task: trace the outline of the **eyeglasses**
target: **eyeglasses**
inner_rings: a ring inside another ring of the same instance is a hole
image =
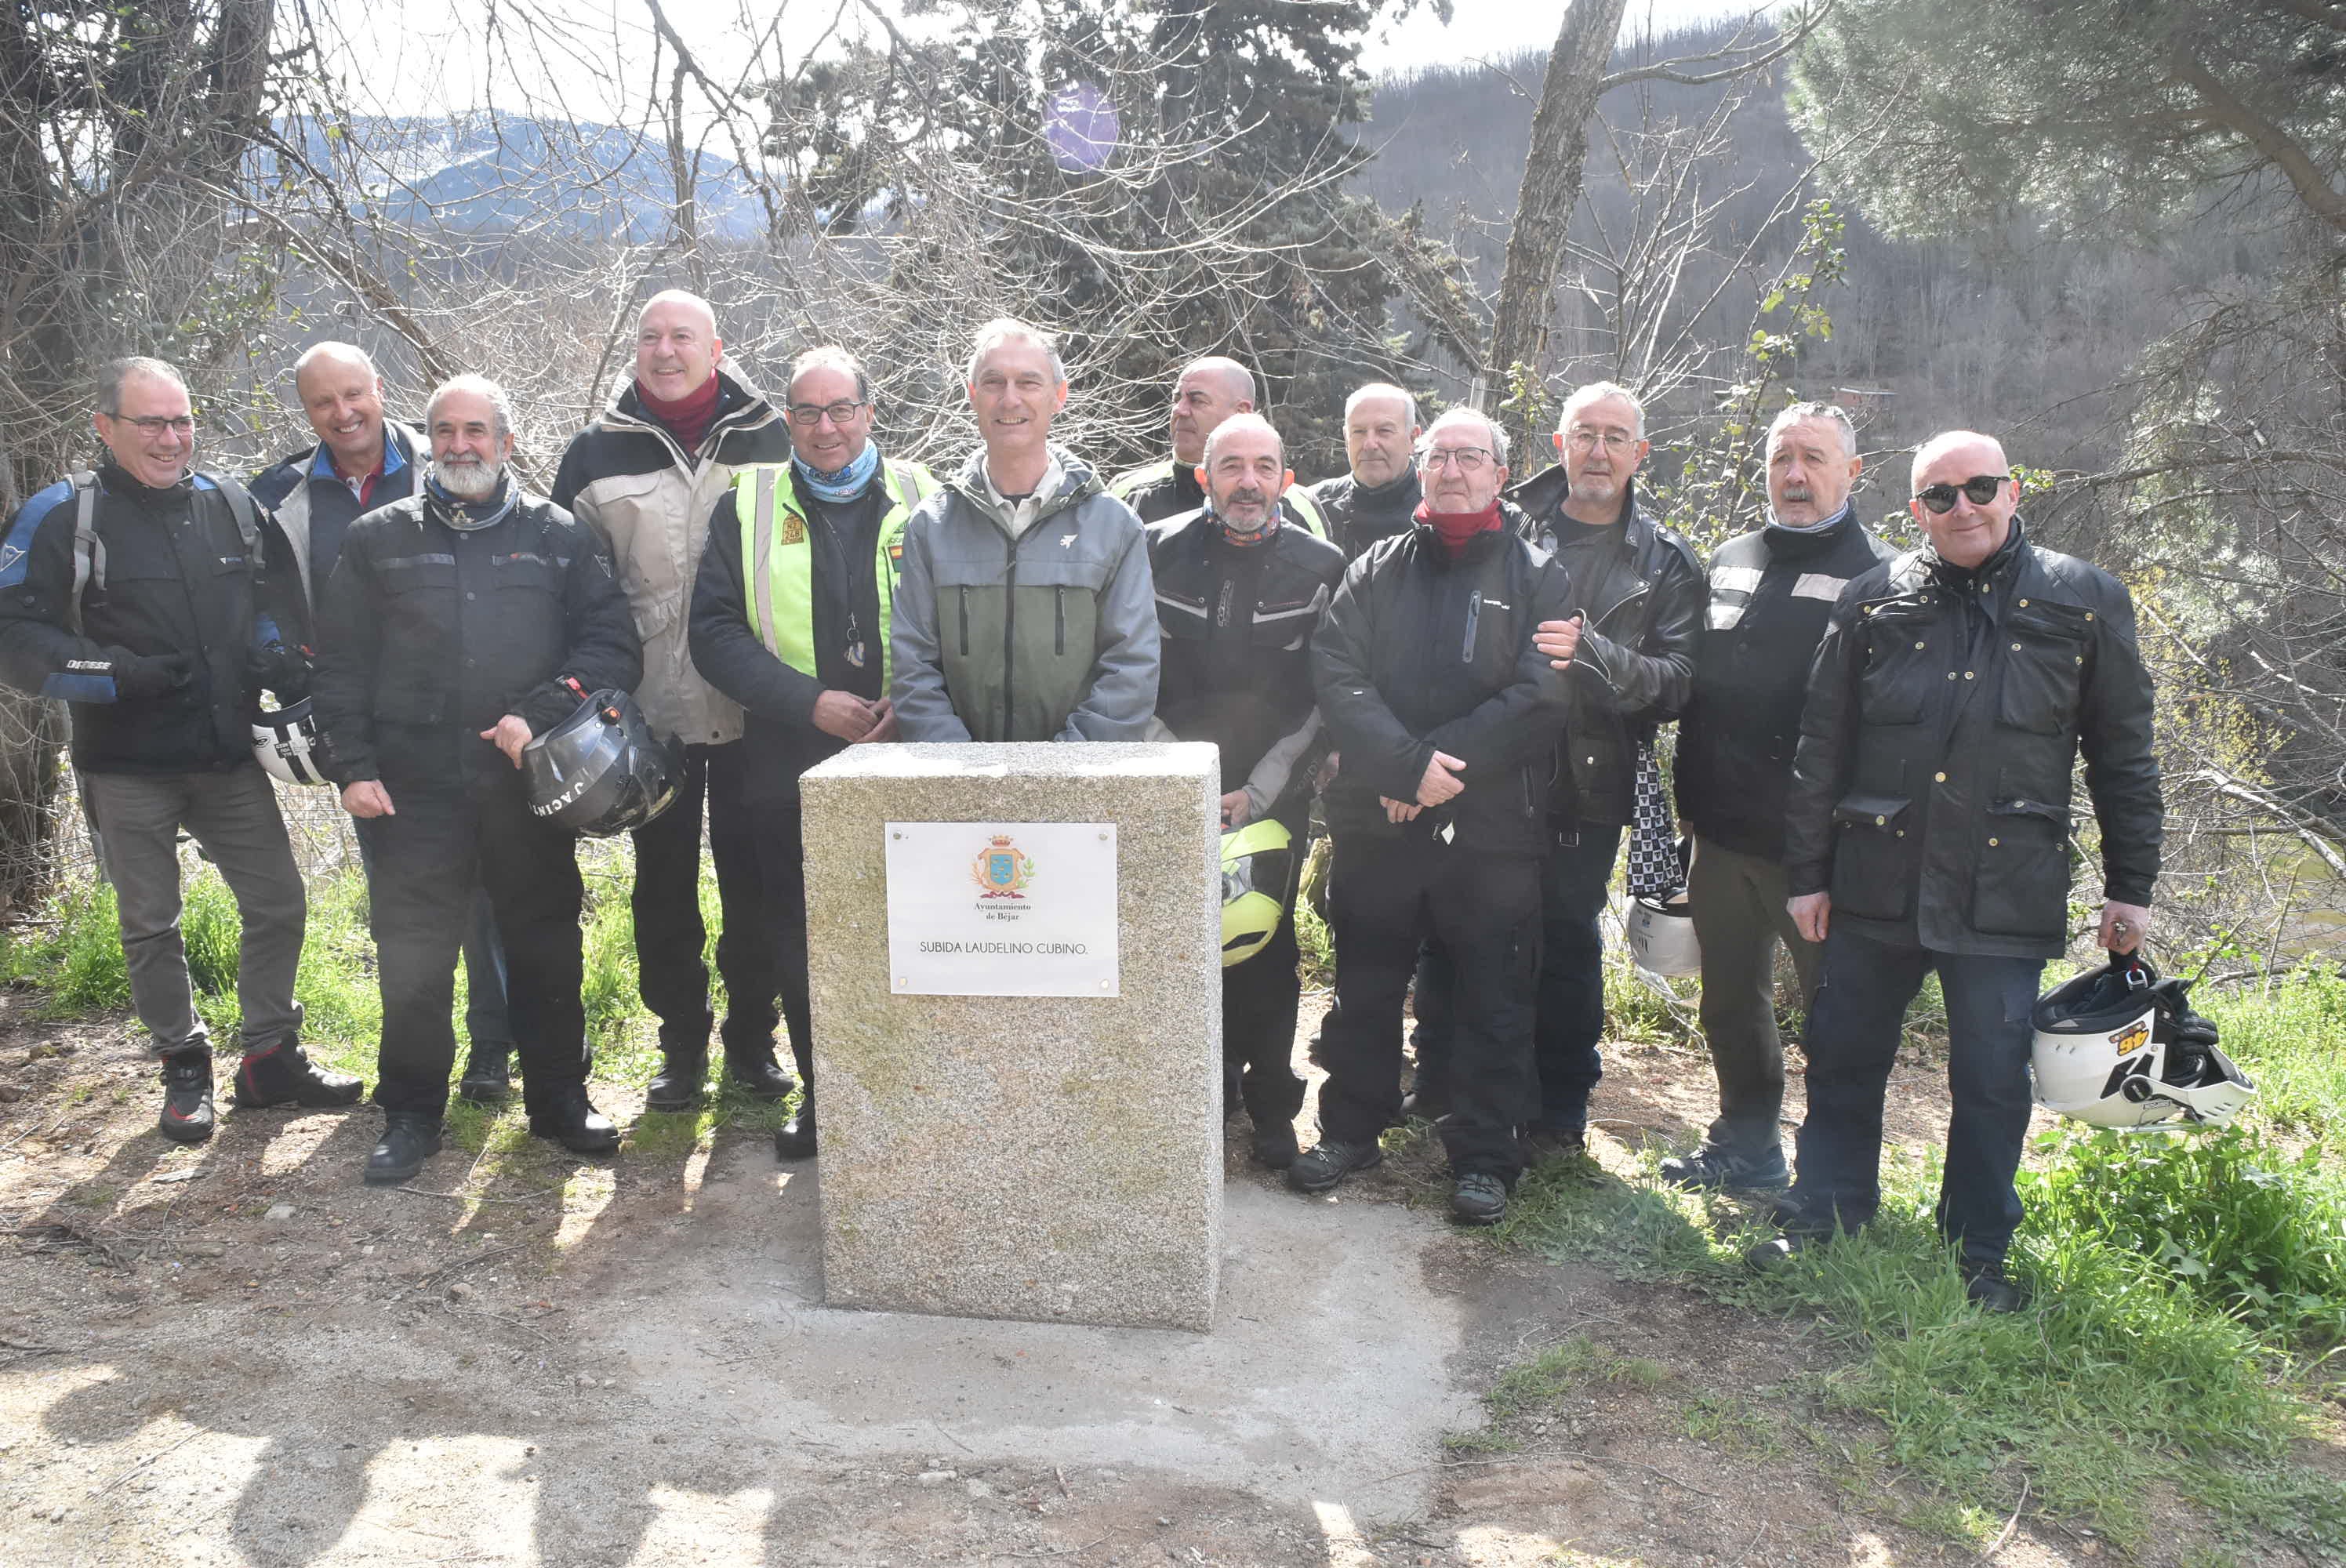
[[[185,435],[192,433],[196,425],[194,418],[189,415],[172,417],[154,416],[131,417],[109,415],[112,419],[133,425],[142,433],[151,438],[167,434]]]
[[[1995,498],[2002,486],[2012,477],[2008,474],[1977,474],[1959,484],[1943,483],[1929,486],[1916,493],[1915,497],[1933,514],[1944,514],[1953,509],[1959,494],[1975,506],[1985,505]]]
[[[1454,465],[1460,472],[1469,473],[1480,472],[1491,459],[1492,454],[1488,449],[1470,447],[1459,448],[1434,448],[1428,449],[1423,459],[1424,465],[1430,469]]]
[[[867,406],[866,402],[843,400],[824,405],[804,404],[789,404],[787,412],[790,422],[801,427],[812,428],[827,417],[834,425],[844,425],[853,418],[858,410]]]
[[[1576,451],[1586,453],[1602,445],[1608,453],[1620,453],[1633,450],[1638,443],[1638,437],[1624,432],[1601,432],[1586,427],[1576,426],[1567,430],[1566,436],[1567,444]]]

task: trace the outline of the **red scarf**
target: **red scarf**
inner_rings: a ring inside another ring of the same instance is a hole
[[[1414,521],[1432,526],[1451,556],[1457,556],[1474,537],[1484,532],[1498,530],[1502,522],[1499,501],[1494,497],[1488,506],[1477,512],[1459,514],[1432,512],[1428,503],[1422,502],[1413,514]]]
[[[698,390],[675,402],[660,399],[638,381],[636,389],[643,410],[671,433],[687,453],[697,452],[714,419],[722,391],[719,376],[712,372]]]

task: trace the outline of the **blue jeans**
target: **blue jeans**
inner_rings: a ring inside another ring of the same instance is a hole
[[[1941,1232],[1974,1264],[2001,1263],[2024,1214],[2014,1183],[2031,1113],[2032,1015],[2044,962],[2039,959],[1953,954],[1884,943],[1831,925],[1823,949],[1821,979],[1806,1029],[1808,1112],[1797,1137],[1798,1168],[1790,1201],[1818,1219],[1837,1216],[1844,1227],[1863,1224],[1877,1211],[1885,1090],[1908,1008],[1928,972],[1938,972],[1949,1015],[1949,1081],[1953,1104],[1936,1220]]]

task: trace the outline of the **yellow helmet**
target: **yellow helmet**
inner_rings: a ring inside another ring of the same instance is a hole
[[[1276,932],[1292,883],[1296,860],[1289,830],[1279,820],[1266,817],[1221,837],[1223,966],[1240,962],[1262,949]]]

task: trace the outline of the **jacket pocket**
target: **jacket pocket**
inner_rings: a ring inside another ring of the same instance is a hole
[[[1860,719],[1867,726],[1903,726],[1922,723],[1940,670],[1949,663],[1946,652],[1933,645],[1956,634],[1923,613],[1894,606],[1871,614],[1865,623],[1862,647],[1863,664],[1858,678],[1857,701]]]
[[[1999,718],[2004,725],[2034,734],[2065,734],[2076,721],[2085,660],[2091,634],[2092,613],[2078,607],[2037,600],[2018,605],[1995,633],[2002,640],[2003,672],[1999,699]]]
[[[497,636],[500,646],[506,648],[566,647],[568,640],[561,600],[561,571],[552,561],[532,553],[493,557],[491,585],[498,622]]]
[[[1911,799],[1902,796],[1851,794],[1834,806],[1835,840],[1830,892],[1832,909],[1860,918],[1889,921],[1903,921],[1911,914],[1915,891],[1915,839],[1911,832]]]
[[[1983,934],[2057,939],[2066,932],[2070,871],[2066,835],[2072,815],[2066,807],[2026,798],[2002,798],[1989,805],[1977,850],[1971,924]]]

